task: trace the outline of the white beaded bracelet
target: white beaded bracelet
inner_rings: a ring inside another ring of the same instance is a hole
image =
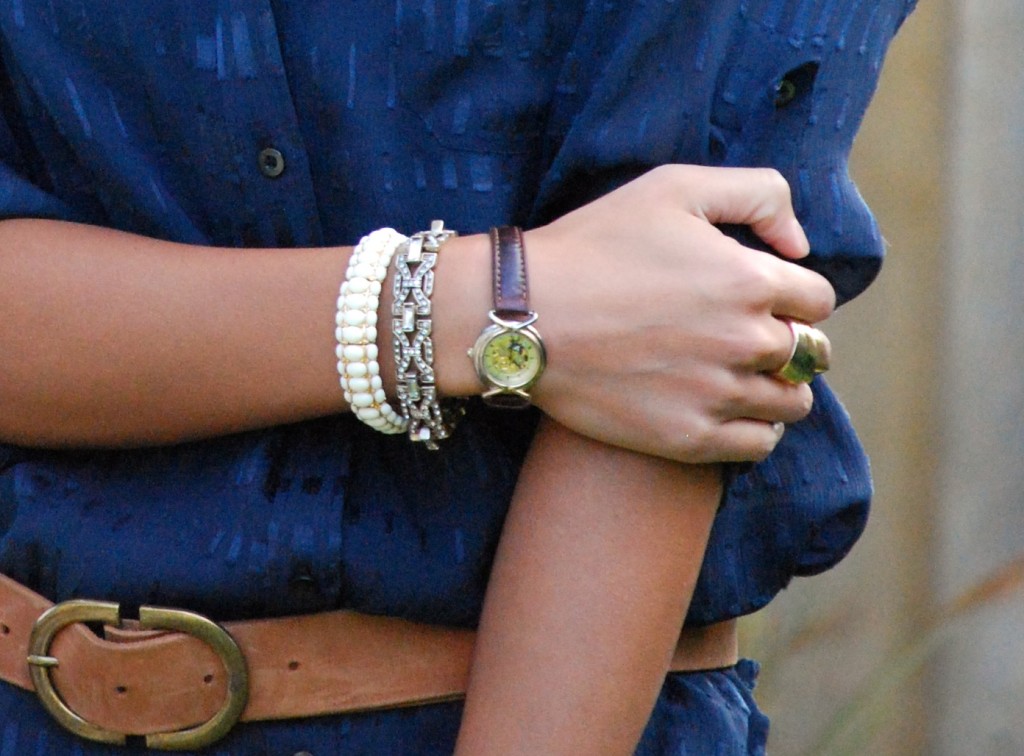
[[[337,368],[345,398],[356,417],[376,430],[390,434],[404,433],[408,427],[408,420],[391,407],[387,400],[379,373],[377,338],[377,312],[380,294],[390,261],[395,251],[408,238],[393,229],[383,228],[364,236],[353,251],[338,297],[336,318]]]

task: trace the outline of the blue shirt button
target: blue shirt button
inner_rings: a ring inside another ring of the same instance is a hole
[[[272,148],[265,148],[259,152],[258,161],[262,174],[268,178],[277,178],[282,174],[285,168],[285,162],[283,154],[279,150]]]

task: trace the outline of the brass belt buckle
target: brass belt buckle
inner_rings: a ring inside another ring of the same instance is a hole
[[[174,630],[194,636],[205,642],[217,653],[227,672],[227,700],[219,712],[206,722],[195,727],[177,731],[145,735],[146,746],[153,749],[172,750],[199,749],[223,737],[237,722],[247,704],[249,683],[245,660],[237,644],[223,628],[205,617],[188,611],[142,606],[139,612],[139,628],[154,630]],[[49,669],[59,665],[59,660],[48,654],[51,642],[58,632],[68,625],[83,622],[99,622],[116,627],[121,623],[119,603],[87,600],[71,600],[53,606],[37,619],[30,634],[28,663],[31,678],[40,701],[57,722],[78,736],[102,743],[125,745],[126,735],[100,727],[83,719],[67,706],[53,686]]]

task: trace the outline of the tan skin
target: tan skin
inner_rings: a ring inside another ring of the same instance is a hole
[[[720,467],[684,465],[595,442],[547,420],[535,438],[519,480],[489,581],[457,754],[623,755],[633,752],[662,685],[694,587],[720,495]]]
[[[785,257],[798,258],[808,251],[781,177],[772,172],[670,166],[656,171],[527,236],[533,297],[552,360],[534,398],[553,420],[541,428],[517,489],[490,586],[460,748],[464,753],[537,753],[516,724],[528,718],[547,754],[591,736],[595,753],[629,752],[647,718],[693,588],[718,494],[715,468],[677,466],[647,455],[693,463],[761,459],[778,443],[777,423],[796,421],[810,411],[810,389],[783,384],[769,375],[785,360],[792,339],[780,316],[816,322],[830,314],[834,295],[823,278],[773,257],[745,249],[718,233],[712,222],[748,223]],[[0,439],[28,445],[66,447],[160,445],[344,411],[331,357],[334,300],[349,248],[268,251],[200,249],[97,228],[40,220],[0,221],[0,412]],[[475,234],[446,244],[434,297],[436,365],[444,395],[470,395],[480,390],[464,352],[484,323],[490,281],[486,237]],[[584,629],[592,650],[584,669],[570,653],[549,664],[553,649],[575,649]],[[488,697],[525,669],[534,670],[508,689],[508,700]],[[592,487],[593,497],[566,496],[567,484]]]
[[[632,753],[654,706],[691,599],[721,493],[721,471],[719,465],[685,465],[596,442],[545,419],[535,437],[519,479],[490,578],[457,752],[463,756],[572,755],[616,756]],[[763,235],[791,255],[799,256],[807,241],[784,207]],[[783,387],[797,393],[807,387]]]

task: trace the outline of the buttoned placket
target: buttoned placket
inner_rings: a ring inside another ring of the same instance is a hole
[[[324,243],[310,163],[283,58],[277,18],[269,0],[230,3],[231,11],[217,15],[215,37],[218,85],[215,91],[222,99],[220,107],[230,114],[233,140],[236,151],[234,171],[247,206],[255,211],[243,215],[258,217],[257,227],[246,231],[237,241],[246,246],[314,246]]]

